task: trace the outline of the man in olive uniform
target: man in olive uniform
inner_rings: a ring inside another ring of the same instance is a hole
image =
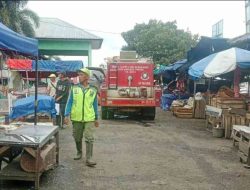
[[[59,116],[57,118],[57,126],[58,124],[60,128],[65,128],[64,121],[64,116],[66,103],[68,98],[69,92],[71,85],[71,84],[67,78],[66,76],[66,72],[58,72],[58,75],[59,79],[56,86],[56,92],[55,97],[56,103],[58,103],[60,108],[59,111]]]
[[[77,156],[73,159],[77,160],[81,159],[82,155],[82,139],[84,134],[86,146],[86,165],[92,167],[96,165],[96,162],[92,160],[93,154],[94,132],[95,127],[99,127],[98,118],[98,107],[97,94],[97,90],[94,86],[90,86],[88,83],[90,72],[86,67],[78,71],[79,80],[79,84],[73,85],[71,88],[70,92],[66,106],[65,113],[65,123],[69,122],[68,118],[69,114],[72,122],[73,128],[73,136],[75,140],[77,152]]]

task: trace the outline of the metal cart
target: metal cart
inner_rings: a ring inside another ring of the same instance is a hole
[[[0,133],[0,180],[12,180],[35,181],[35,189],[39,189],[39,184],[40,176],[44,173],[39,171],[39,157],[41,150],[45,144],[47,144],[51,139],[55,138],[56,148],[56,167],[59,162],[59,130],[58,126],[32,125],[23,125],[15,130],[7,132]],[[33,155],[35,158],[35,172],[32,173],[23,171],[20,166],[20,163],[15,159],[20,153],[24,148],[32,148],[33,153],[36,153]],[[7,163],[6,167],[2,168],[2,163],[3,161]],[[6,154],[7,152],[11,152],[11,154]]]

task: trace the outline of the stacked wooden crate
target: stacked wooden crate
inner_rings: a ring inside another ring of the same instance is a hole
[[[215,97],[214,96],[211,100],[210,105],[214,107],[217,107],[217,98]]]
[[[244,116],[239,115],[235,114],[227,113],[222,115],[222,124],[225,129],[225,138],[231,138],[232,131],[233,127],[233,125],[245,125],[246,123],[246,117]]]
[[[219,108],[223,110],[222,115],[222,125],[225,129],[225,138],[231,138],[231,136],[233,125],[245,125],[246,123],[246,106],[245,97],[241,96],[240,98],[235,98],[234,95],[234,91],[231,89],[227,87],[221,87],[216,96],[210,98],[211,100],[210,99],[211,106],[213,106]]]
[[[205,119],[205,113],[206,103],[205,99],[200,99],[202,100],[194,100],[194,118],[201,119]]]
[[[223,109],[233,108],[240,109],[246,109],[246,104],[244,100],[245,99],[239,98],[231,98],[217,97],[216,100],[216,107]]]

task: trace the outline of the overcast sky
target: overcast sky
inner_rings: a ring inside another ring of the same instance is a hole
[[[101,49],[93,51],[92,65],[97,66],[104,62],[104,57],[119,55],[120,48],[126,43],[121,36],[120,33],[133,29],[136,23],[146,23],[151,19],[161,20],[164,22],[176,20],[179,29],[190,30],[192,34],[198,34],[201,36],[207,36],[211,37],[212,33],[212,25],[222,19],[224,20],[224,37],[231,38],[241,35],[245,33],[245,1],[160,1],[91,1],[29,1],[28,7],[37,13],[41,17],[55,17],[70,23],[104,39]],[[79,57],[86,63],[87,58]],[[73,58],[64,58],[68,60]]]

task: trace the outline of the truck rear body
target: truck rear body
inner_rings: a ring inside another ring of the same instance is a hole
[[[154,119],[155,113],[155,107],[160,106],[161,88],[154,85],[153,71],[154,67],[153,63],[130,61],[132,62],[124,62],[120,61],[115,63],[109,63],[107,66],[107,72],[105,80],[101,88],[100,96],[101,98],[102,114],[102,118],[105,119],[112,118],[115,112],[137,112],[146,117],[151,117],[149,118]]]

